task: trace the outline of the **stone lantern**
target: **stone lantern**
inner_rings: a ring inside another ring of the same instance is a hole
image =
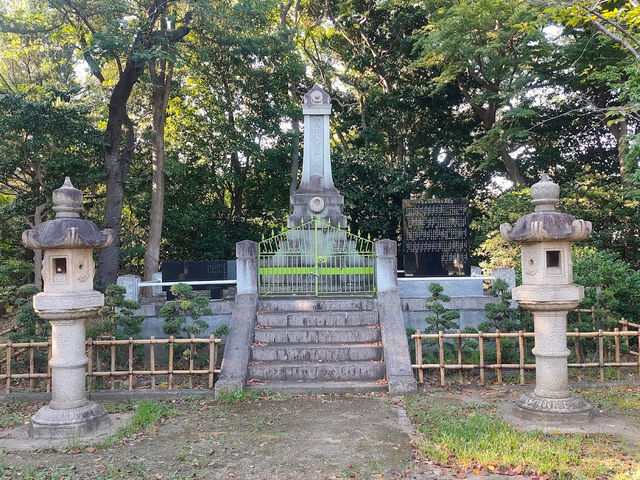
[[[525,393],[516,402],[516,413],[524,417],[531,417],[543,420],[590,420],[593,409],[585,400],[569,392],[567,358],[569,354],[566,340],[567,314],[569,310],[576,308],[584,296],[584,287],[573,284],[571,250],[571,242],[584,240],[591,235],[591,222],[575,219],[571,215],[555,211],[555,207],[559,202],[559,186],[549,180],[547,174],[542,174],[540,181],[531,187],[531,196],[535,211],[518,219],[513,227],[509,224],[502,224],[500,228],[501,234],[508,241],[517,242],[521,245],[522,285],[513,290],[513,297],[521,306],[534,314],[535,345],[533,352],[536,358],[536,385],[533,393]]]
[[[52,401],[38,411],[31,419],[29,435],[35,437],[76,437],[90,433],[108,424],[109,420],[103,408],[86,397],[85,381],[87,360],[85,349],[85,322],[105,304],[103,295],[93,289],[94,270],[93,248],[107,248],[112,242],[115,234],[109,228],[100,232],[93,222],[81,219],[83,193],[72,186],[70,179],[66,177],[63,186],[53,192],[53,209],[56,213],[55,219],[43,223],[36,229],[25,231],[22,238],[26,248],[44,250],[42,273],[44,289],[32,299],[34,307],[39,316],[51,322],[52,328],[52,356],[49,362],[52,378]]]

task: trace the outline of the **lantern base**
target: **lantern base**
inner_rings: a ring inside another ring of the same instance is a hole
[[[48,438],[52,439],[61,438],[73,438],[93,435],[100,430],[110,425],[110,420],[104,409],[98,404],[93,402],[89,402],[81,407],[70,409],[53,409],[48,405],[41,408],[31,417],[28,433],[28,436],[34,438]]]
[[[525,393],[519,399],[515,401],[515,407],[513,413],[520,418],[551,422],[563,421],[582,422],[587,422],[591,421],[594,412],[593,407],[582,398],[573,394],[563,398],[555,398],[541,397],[533,393]]]

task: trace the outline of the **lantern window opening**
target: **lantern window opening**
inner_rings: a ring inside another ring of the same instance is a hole
[[[62,257],[63,258],[55,258],[54,261],[55,274],[58,275],[67,273],[67,267],[66,258]]]
[[[560,251],[558,250],[547,250],[546,253],[546,262],[547,268],[551,269],[560,268]]]

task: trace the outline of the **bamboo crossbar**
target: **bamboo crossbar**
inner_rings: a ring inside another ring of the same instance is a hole
[[[463,383],[462,371],[479,370],[481,386],[485,383],[485,369],[495,371],[497,383],[503,383],[502,370],[519,370],[520,384],[524,384],[526,370],[535,370],[535,363],[525,363],[526,339],[535,338],[535,333],[522,331],[516,332],[491,332],[463,333],[459,330],[454,333],[446,333],[442,332],[425,334],[418,331],[410,337],[414,342],[415,360],[411,367],[417,372],[419,383],[424,383],[424,370],[439,370],[440,384],[445,386],[445,371],[458,370],[459,382]],[[638,359],[634,361],[622,361],[621,337],[628,348],[630,338],[636,338],[640,345],[640,329],[636,331],[629,330],[625,327],[635,325],[623,319],[620,323],[624,326],[622,330],[616,328],[612,331],[603,331],[581,332],[577,329],[566,332],[567,338],[574,338],[575,362],[568,363],[568,367],[582,369],[578,373],[578,379],[583,379],[585,368],[598,368],[599,379],[602,383],[605,378],[605,368],[616,368],[616,379],[621,380],[621,368],[636,368],[640,380],[640,354],[627,349],[628,354]],[[518,363],[502,363],[503,348],[501,339],[517,339]],[[479,356],[478,363],[463,363],[463,340],[476,340]],[[580,339],[597,339],[597,361],[584,361]],[[432,345],[439,363],[423,363],[423,340],[432,340]],[[495,363],[485,363],[485,341],[493,341],[495,345]],[[605,361],[605,350],[611,353],[611,344],[605,348],[604,338],[613,338],[613,357],[616,361]],[[448,362],[445,358],[445,345],[451,345],[455,351],[456,360]]]
[[[150,388],[157,388],[157,376],[168,376],[167,389],[174,389],[174,375],[187,375],[189,388],[193,388],[195,376],[207,376],[208,387],[213,389],[215,376],[220,373],[220,369],[216,368],[218,357],[218,345],[222,343],[221,339],[211,335],[207,338],[195,338],[192,334],[191,338],[159,338],[152,337],[145,339],[86,339],[87,365],[86,377],[88,381],[92,379],[105,378],[109,379],[109,389],[116,390],[116,378],[129,377],[125,381],[129,390],[134,390],[134,377],[151,376]],[[12,381],[28,380],[29,389],[34,390],[34,380],[44,381],[46,392],[51,390],[51,369],[47,360],[46,372],[35,372],[35,351],[39,349],[47,350],[47,359],[51,360],[52,350],[51,341],[43,342],[10,342],[0,343],[0,353],[5,353],[0,362],[0,382],[4,381],[5,386],[4,390],[7,394],[11,392]],[[188,369],[174,367],[174,349],[175,345],[187,345],[189,354]],[[149,346],[148,354],[149,368],[144,369],[134,368],[134,346]],[[167,346],[168,354],[167,364],[157,364],[156,345]],[[195,365],[196,347],[210,345],[203,357],[203,364]],[[24,370],[26,358],[22,360],[18,357],[28,351],[28,373],[19,372],[15,369]],[[127,346],[125,358],[117,360],[118,346]],[[106,354],[106,361],[99,353]],[[118,365],[119,361],[125,365]]]

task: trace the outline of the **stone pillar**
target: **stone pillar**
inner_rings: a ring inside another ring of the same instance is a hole
[[[417,383],[413,374],[405,327],[397,285],[397,241],[385,239],[375,242],[376,266],[377,300],[386,371],[386,376],[389,386],[389,394],[394,395],[402,395],[416,392]]]
[[[236,265],[237,279],[237,294],[257,294],[257,279],[258,275],[257,260],[257,243],[249,240],[245,240],[240,242],[236,243],[236,253],[237,261]]]
[[[100,232],[92,222],[78,218],[82,207],[82,193],[73,187],[67,176],[63,186],[53,192],[53,209],[56,213],[56,219],[40,224],[38,228],[22,233],[25,247],[44,250],[42,274],[44,290],[33,298],[34,309],[43,318],[52,323],[52,357],[49,363],[52,374],[52,399],[49,405],[42,407],[31,419],[29,435],[34,437],[49,438],[79,437],[93,432],[110,423],[104,409],[86,398],[85,383],[87,359],[85,351],[85,322],[99,311],[104,303],[104,295],[92,289],[95,267],[92,254],[92,248],[105,248],[113,242],[114,234],[112,230],[107,229]]]
[[[504,224],[500,227],[501,234],[507,240],[520,243],[522,255],[522,285],[513,289],[512,296],[522,307],[532,312],[534,316],[535,345],[533,352],[536,357],[536,386],[533,393],[525,393],[516,402],[515,414],[527,419],[532,418],[545,421],[573,422],[590,420],[593,410],[585,400],[569,392],[567,358],[569,354],[566,338],[567,312],[576,307],[584,296],[583,286],[573,284],[571,250],[571,242],[587,239],[591,232],[591,223],[583,220],[577,220],[571,215],[555,211],[555,206],[559,201],[559,187],[543,174],[540,181],[531,187],[531,196],[535,211],[518,219],[514,225]]]
[[[117,277],[117,285],[125,287],[126,291],[125,295],[125,299],[131,300],[139,302],[140,298],[140,288],[141,278],[136,275],[125,275]]]
[[[378,292],[397,291],[397,242],[389,239],[384,239],[375,242],[376,268],[376,280]]]
[[[348,222],[342,212],[344,198],[333,184],[330,154],[330,129],[331,97],[317,84],[304,95],[303,102],[304,130],[304,146],[302,176],[300,186],[290,198],[291,205],[293,210],[288,220],[288,224],[290,228],[297,226],[304,222],[310,221],[312,217],[319,217],[335,226],[346,228]]]

